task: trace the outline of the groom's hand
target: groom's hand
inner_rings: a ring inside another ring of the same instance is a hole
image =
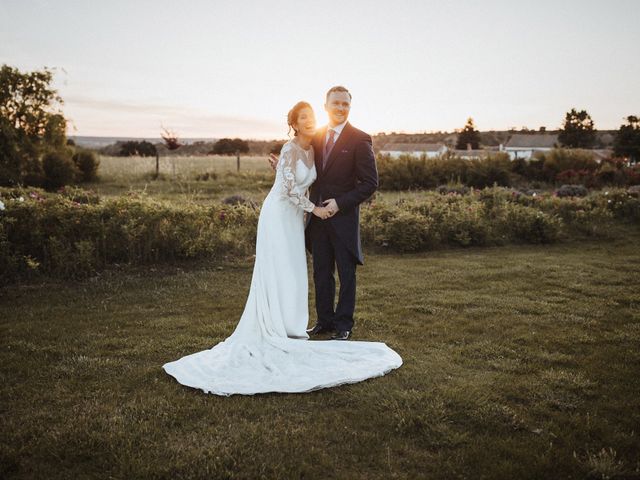
[[[328,211],[329,212],[329,216],[334,216],[339,210],[339,208],[336,201],[332,198],[324,201],[323,204]]]
[[[273,153],[269,155],[268,160],[271,167],[274,171],[276,169],[279,158],[274,154]]]

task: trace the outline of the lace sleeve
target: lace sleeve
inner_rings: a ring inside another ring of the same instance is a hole
[[[282,170],[282,178],[283,184],[282,195],[285,197],[295,205],[308,212],[314,211],[315,206],[308,198],[305,191],[301,191],[300,187],[296,183],[295,175],[294,171],[295,167],[296,157],[292,149],[285,145],[285,146],[282,150],[279,161],[279,165]]]

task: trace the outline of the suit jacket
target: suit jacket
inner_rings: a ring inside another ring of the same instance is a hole
[[[337,214],[327,220],[337,235],[355,257],[360,265],[364,263],[361,245],[359,223],[359,205],[373,194],[378,186],[378,174],[370,135],[346,123],[331,152],[323,169],[324,142],[327,126],[317,133],[312,142],[317,174],[317,178],[310,188],[310,200],[317,205],[321,205],[322,201],[335,198],[339,208]],[[310,238],[307,234],[307,247],[310,251]],[[307,226],[312,218],[310,214]]]

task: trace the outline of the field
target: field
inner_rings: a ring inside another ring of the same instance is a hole
[[[157,198],[177,201],[186,199],[198,201],[217,200],[233,194],[238,194],[256,201],[261,201],[269,190],[273,181],[273,175],[266,157],[240,157],[241,170],[237,172],[236,157],[221,156],[187,157],[160,157],[160,181],[153,181],[155,170],[155,158],[129,157],[112,157],[102,156],[100,160],[99,175],[101,181],[87,185],[103,196],[118,195],[131,190],[144,191]],[[214,174],[214,178],[199,181],[197,177],[206,173]]]
[[[160,369],[164,362],[213,346],[231,333],[244,307],[252,271],[252,259],[188,262],[142,267],[114,267],[83,282],[48,281],[0,288],[0,429],[0,478],[158,478],[453,479],[640,478],[640,277],[639,230],[630,226],[608,241],[577,241],[544,246],[450,249],[414,255],[366,254],[366,265],[359,270],[355,339],[385,341],[403,357],[404,365],[389,375],[357,384],[303,394],[215,397],[180,385]],[[150,195],[179,203],[186,198],[209,202],[240,192],[258,200],[269,189],[273,174],[254,159],[255,173],[233,174],[235,158],[227,165],[200,158],[155,183],[146,178],[154,162],[131,164],[104,158],[96,189],[104,196],[145,188]],[[217,181],[193,179],[204,171],[217,171]]]

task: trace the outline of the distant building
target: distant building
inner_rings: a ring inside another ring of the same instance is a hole
[[[457,150],[458,149],[451,151],[455,156],[459,158],[468,160],[477,159],[483,159],[487,157],[492,154],[496,153],[495,149],[475,149]]]
[[[549,151],[559,146],[557,134],[537,133],[539,134],[513,134],[504,146],[504,151],[507,152],[512,160],[519,158],[529,159],[537,151]]]
[[[397,158],[403,155],[407,155],[419,157],[424,155],[428,158],[433,158],[441,155],[447,152],[447,146],[441,143],[417,143],[413,144],[403,143],[390,143],[385,145],[380,151],[380,153],[388,155],[392,158]]]

